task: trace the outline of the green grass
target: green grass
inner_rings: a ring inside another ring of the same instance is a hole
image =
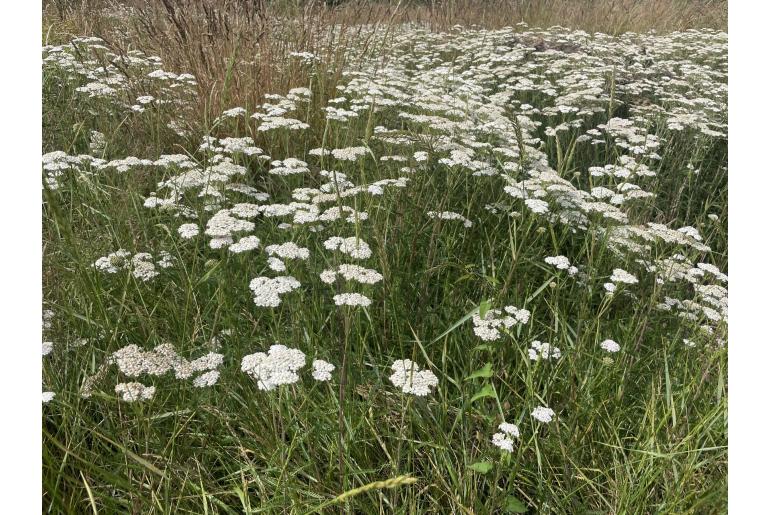
[[[704,344],[691,350],[682,344],[693,326],[655,307],[665,294],[650,277],[608,299],[600,287],[614,267],[622,266],[598,233],[578,232],[535,216],[502,191],[502,180],[482,181],[432,161],[404,189],[391,188],[382,196],[358,196],[348,204],[370,215],[357,225],[339,221],[322,235],[301,229],[279,230],[280,219],[256,218],[256,233],[264,244],[292,241],[311,250],[308,263],[288,262],[289,272],[304,285],[275,309],[255,308],[247,285],[252,278],[270,274],[260,250],[240,255],[209,249],[203,237],[183,242],[175,232],[182,220],[141,204],[170,171],[152,167],[67,178],[60,190],[43,192],[44,300],[56,315],[47,337],[56,347],[44,360],[43,384],[57,396],[43,408],[43,508],[53,513],[326,513],[337,507],[352,513],[497,513],[526,506],[530,513],[725,513],[727,488],[727,349]],[[726,141],[670,132],[663,125],[650,130],[667,139],[651,190],[659,194],[632,212],[633,222],[659,221],[699,227],[715,264],[727,270]],[[211,157],[196,151],[199,133],[185,141],[164,128],[167,112],[138,121],[98,107],[44,75],[44,152],[87,153],[88,129],[97,129],[107,136],[105,159],[189,152],[201,161]],[[81,398],[80,387],[115,350],[132,343],[146,349],[168,341],[184,356],[198,357],[224,329],[233,333],[222,338],[223,374],[215,386],[201,390],[167,376],[151,380],[159,392],[147,403],[122,403],[112,391],[119,373],[112,366],[91,398]],[[326,130],[317,110],[316,99],[302,115],[313,127],[304,134],[261,135],[243,125],[218,127],[217,136],[255,135],[258,145],[275,158],[300,157],[324,140],[328,149],[367,143],[375,156],[400,153],[370,136],[372,126],[401,124],[404,134],[424,139],[429,130],[399,121],[392,110]],[[334,290],[318,281],[318,272],[341,261],[322,247],[327,235],[349,236],[360,232],[375,253],[365,264],[386,276],[384,282],[361,289],[374,300],[368,309],[336,308],[331,300]],[[242,356],[266,349],[276,341],[338,365],[331,383],[314,383],[306,372],[299,383],[263,393],[239,367]],[[168,250],[178,263],[148,284],[127,274],[103,275],[90,266],[97,258],[122,247],[134,252]],[[531,320],[497,342],[484,343],[474,335],[468,315],[481,307],[513,305],[531,310]],[[550,164],[581,185],[588,167],[614,162],[624,152],[616,146],[578,148],[568,163],[551,138],[543,148]],[[388,380],[393,359],[410,358],[435,372],[439,387],[427,399],[402,395]],[[271,194],[271,203],[287,200],[293,188],[317,183],[317,175],[276,179],[255,159],[245,158],[249,183]],[[369,158],[335,167],[357,184],[399,175],[398,167]],[[523,433],[510,456],[489,444],[502,421],[517,423]],[[533,362],[526,356],[530,341],[549,341],[564,352],[559,361]],[[566,255],[587,274],[582,284],[542,262],[544,256]],[[473,218],[473,227],[425,217],[425,210],[452,210]],[[552,407],[558,416],[551,424],[539,424],[528,415],[540,403]],[[597,344],[608,337],[621,343],[622,351],[609,360]],[[482,207],[496,202],[510,206],[516,216],[494,215]],[[669,255],[671,246],[655,244],[655,255]],[[538,94],[522,92],[520,101],[539,102]],[[574,129],[560,140],[563,146],[580,133]],[[344,353],[344,405],[339,404]],[[679,173],[695,162],[699,175]],[[78,338],[90,339],[83,348],[71,345]],[[201,200],[189,202],[203,216]],[[719,223],[706,218],[708,212],[720,215]]]

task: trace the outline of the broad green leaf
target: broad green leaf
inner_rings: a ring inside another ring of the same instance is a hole
[[[483,387],[471,398],[470,402],[472,403],[479,399],[489,397],[496,398],[496,393],[491,385],[488,384]]]
[[[487,362],[484,367],[475,371],[465,378],[466,381],[476,378],[487,378],[491,377],[494,373],[492,369],[492,363]]]
[[[479,314],[480,318],[484,319],[487,312],[490,310],[491,306],[491,300],[489,299],[485,299],[487,300],[482,301],[479,306]]]
[[[526,513],[527,509],[525,504],[513,495],[509,495],[506,499],[503,511],[507,513]]]
[[[472,464],[468,466],[468,468],[478,473],[483,474],[487,473],[493,469],[493,463],[486,461],[478,462]]]

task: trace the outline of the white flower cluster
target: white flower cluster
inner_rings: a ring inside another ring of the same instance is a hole
[[[617,353],[620,349],[620,345],[615,341],[610,339],[606,339],[600,343],[600,347],[604,350],[610,353]]]
[[[275,256],[282,259],[292,259],[307,260],[310,255],[309,249],[302,247],[300,247],[296,244],[292,242],[286,242],[282,244],[273,244],[266,247],[265,248],[266,253],[270,256]]]
[[[403,392],[409,394],[413,394],[417,396],[426,396],[430,393],[432,389],[438,385],[438,378],[429,369],[421,370],[417,364],[407,358],[402,360],[397,360],[392,364],[391,369],[393,372],[390,377],[390,381]]]
[[[514,443],[513,438],[518,438],[520,435],[519,428],[515,424],[505,423],[501,423],[498,428],[500,432],[495,433],[492,438],[492,443],[494,445],[502,450],[509,452],[513,452],[513,447]]]
[[[142,351],[135,343],[122,348],[112,354],[109,361],[117,365],[121,373],[129,377],[137,377],[141,375],[161,376],[173,370],[176,379],[188,379],[197,373],[204,373],[218,369],[222,365],[224,356],[218,353],[210,352],[194,360],[189,361],[178,354],[170,343],[157,345],[152,351]],[[207,376],[210,381],[211,375]]]
[[[145,282],[149,281],[158,275],[159,275],[152,260],[153,259],[151,254],[144,252],[135,254],[132,258],[132,273],[135,278],[140,279]]]
[[[281,301],[281,295],[297,289],[302,285],[294,277],[288,276],[279,276],[274,278],[264,277],[257,277],[251,281],[249,287],[253,291],[255,305],[262,307],[276,307],[280,305]]]
[[[263,121],[257,128],[258,131],[263,132],[279,129],[296,130],[302,130],[310,128],[309,124],[293,118],[287,118],[279,116],[267,116],[256,113],[251,118],[259,118]]]
[[[450,211],[443,211],[439,212],[433,211],[428,211],[426,214],[431,218],[437,219],[450,220],[454,220],[461,221],[466,228],[472,227],[473,223],[468,219],[462,215],[458,213]]]
[[[50,309],[44,309],[42,313],[42,327],[44,331],[51,329],[52,325],[53,318],[55,317],[54,311]]]
[[[51,353],[53,346],[53,342],[42,342],[42,356],[44,357]],[[42,403],[45,404],[51,401],[55,397],[55,393],[50,391],[42,391]],[[45,312],[44,313],[44,320],[45,318]],[[47,311],[51,310],[46,310]]]
[[[323,360],[314,360],[312,363],[313,372],[312,370],[312,377],[317,381],[323,382],[331,380],[331,373],[337,368],[332,364]]]
[[[324,243],[324,247],[329,250],[337,250],[355,259],[366,259],[372,256],[372,252],[368,244],[359,238],[354,237],[343,238],[334,236],[328,239]]]
[[[205,234],[213,238],[232,238],[233,233],[240,232],[246,232],[251,231],[255,228],[255,223],[236,218],[232,216],[230,210],[221,210],[216,213],[208,220]]]
[[[259,352],[244,356],[241,363],[241,370],[254,378],[259,389],[265,391],[270,391],[281,385],[296,383],[299,379],[298,370],[305,366],[306,357],[304,353],[296,349],[292,349],[280,344],[273,344],[267,353]]]
[[[533,213],[540,214],[544,214],[549,212],[549,203],[541,199],[526,199],[525,204]]]
[[[568,274],[571,276],[575,275],[578,271],[578,268],[574,266],[571,266],[569,259],[565,256],[559,255],[561,256],[549,257],[545,257],[544,262],[553,266],[560,270],[567,270]]]
[[[153,398],[156,392],[156,386],[149,386],[149,387],[137,382],[130,382],[128,383],[120,383],[115,386],[115,393],[121,395],[122,400],[128,402],[133,402],[143,400],[149,400]]]
[[[198,388],[203,388],[214,385],[218,380],[221,373],[217,370],[211,370],[204,373],[195,378],[192,385]]]
[[[197,224],[191,223],[187,223],[180,225],[177,231],[183,239],[191,239],[197,236],[200,232],[200,228]]]
[[[331,153],[333,157],[339,160],[352,161],[356,161],[360,157],[367,154],[368,149],[365,147],[359,146],[357,147],[351,147],[335,149],[332,150]]]
[[[233,253],[241,253],[249,251],[257,248],[260,244],[260,239],[255,236],[251,235],[249,236],[245,236],[239,239],[238,242],[232,244],[228,246],[228,250]]]
[[[113,274],[118,272],[119,270],[128,268],[130,263],[128,259],[132,254],[124,249],[120,249],[105,256],[101,257],[96,260],[93,265],[95,268],[103,272]]]
[[[544,423],[548,423],[552,421],[553,417],[555,416],[555,412],[551,408],[543,406],[538,406],[532,411],[531,416],[540,422]]]
[[[327,284],[333,284],[336,280],[338,275],[343,277],[347,281],[356,281],[363,284],[374,284],[382,280],[383,276],[375,270],[352,264],[341,264],[335,269],[328,269],[323,271],[320,275],[321,281]]]
[[[303,174],[309,172],[309,168],[307,167],[307,163],[296,158],[290,157],[282,161],[280,160],[276,160],[271,163],[272,168],[268,172],[273,175],[284,176]]]
[[[520,309],[513,306],[507,306],[502,309],[492,309],[487,311],[482,319],[479,313],[473,315],[472,319],[474,326],[474,333],[483,340],[488,341],[493,341],[498,340],[501,336],[500,328],[509,329],[518,324],[525,324],[529,321],[530,313],[527,309]]]
[[[153,256],[149,253],[144,252],[132,254],[124,249],[120,249],[96,260],[92,266],[96,269],[106,273],[113,274],[121,270],[130,270],[134,277],[143,281],[147,282],[153,279],[159,275],[156,265],[162,268],[168,268],[173,266],[174,259],[171,254],[166,251],[159,251],[160,258],[154,263]]]
[[[533,361],[558,359],[561,357],[561,353],[560,349],[547,343],[536,340],[531,343],[531,347],[528,351],[529,359]]]
[[[624,270],[619,268],[615,268],[610,278],[610,282],[604,283],[604,287],[606,291],[610,294],[614,293],[617,288],[617,284],[638,284],[638,279],[634,275]]]
[[[333,298],[335,305],[339,306],[343,306],[345,305],[355,307],[359,306],[364,307],[371,305],[371,300],[367,297],[361,294],[357,293],[342,293],[334,296]]]

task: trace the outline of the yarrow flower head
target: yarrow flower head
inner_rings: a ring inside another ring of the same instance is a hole
[[[375,270],[365,268],[357,265],[349,264],[343,264],[335,269],[324,270],[320,275],[321,281],[327,284],[331,284],[335,282],[338,275],[343,277],[346,281],[356,281],[363,284],[374,284],[382,280],[383,276]]]
[[[620,349],[620,345],[612,339],[607,339],[600,343],[600,347],[604,350],[611,353],[617,353]]]
[[[128,402],[132,402],[152,399],[156,391],[155,386],[149,386],[149,387],[137,382],[131,382],[127,383],[120,383],[115,386],[115,393],[121,395],[122,400]]]
[[[492,438],[492,444],[509,453],[513,451],[513,445],[514,443],[513,438],[518,438],[520,435],[519,429],[515,424],[505,423],[501,423],[498,428],[500,432],[495,433]]]
[[[638,283],[638,280],[635,276],[624,270],[619,268],[615,268],[610,278],[613,283],[617,283],[634,284]]]
[[[292,349],[280,344],[273,344],[267,353],[259,352],[242,357],[241,370],[256,379],[258,388],[264,391],[270,391],[281,385],[292,384],[299,381],[298,370],[305,366],[305,354],[297,349]]]
[[[331,237],[324,242],[324,247],[329,250],[337,250],[355,259],[366,259],[372,256],[372,252],[368,244],[359,238],[353,237],[344,238],[338,237]]]
[[[194,379],[193,384],[195,387],[202,388],[214,385],[218,381],[220,374],[220,372],[216,370],[211,370],[200,375]]]
[[[182,225],[178,228],[178,232],[183,239],[191,239],[198,235],[200,231],[199,225],[192,223],[187,223]]]
[[[314,360],[312,364],[313,369],[312,376],[315,380],[323,382],[331,380],[331,374],[336,368],[334,365],[323,360]]]
[[[339,160],[354,161],[367,153],[367,148],[360,146],[358,147],[350,147],[337,149],[333,149],[331,153],[333,157]]]
[[[263,277],[258,277],[252,280],[249,286],[254,295],[254,301],[257,306],[264,307],[277,307],[281,302],[281,295],[299,288],[301,285],[294,277],[288,276],[280,276],[275,278]]]
[[[421,370],[417,364],[407,358],[402,360],[396,360],[391,367],[393,373],[390,377],[391,382],[404,393],[413,394],[417,396],[427,396],[438,383],[438,378],[429,370]]]
[[[149,351],[144,351],[134,344],[128,345],[114,352],[110,357],[110,362],[115,363],[121,372],[129,377],[136,377],[143,375],[161,376],[173,370],[177,379],[186,379],[198,372],[204,372],[216,369],[223,363],[224,355],[217,353],[211,352],[197,359],[190,361],[177,354],[172,344],[164,343]]]
[[[292,242],[287,242],[282,244],[275,244],[267,246],[265,250],[269,256],[276,256],[282,259],[292,259],[307,260],[310,255],[309,249],[301,247]]]
[[[474,333],[483,340],[488,341],[495,341],[501,337],[500,329],[504,328],[509,329],[518,324],[525,324],[529,321],[530,313],[527,309],[520,309],[513,306],[506,306],[503,310],[497,309],[488,310],[485,314],[483,318],[477,313],[473,315]]]
[[[336,305],[341,306],[347,305],[348,306],[361,306],[365,307],[371,305],[371,300],[367,297],[361,294],[357,293],[342,293],[334,296],[334,301]]]
[[[539,421],[544,423],[548,423],[552,421],[553,417],[555,416],[555,412],[551,408],[543,406],[537,406],[531,414],[532,417]]]
[[[561,256],[550,257],[546,257],[544,261],[560,270],[566,270],[570,276],[574,275],[578,272],[578,268],[574,266],[571,266],[569,259],[565,256],[559,255]]]
[[[531,343],[531,347],[528,352],[530,360],[534,361],[554,359],[558,359],[561,357],[561,353],[560,349],[548,343],[542,342],[536,340]]]
[[[229,245],[228,250],[233,253],[241,253],[258,248],[261,240],[257,237],[252,235],[243,237],[236,243]]]

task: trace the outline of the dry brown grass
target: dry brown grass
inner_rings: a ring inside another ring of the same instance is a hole
[[[349,46],[370,50],[370,32],[361,30],[361,26],[378,26],[383,28],[402,23],[420,23],[433,30],[444,30],[456,25],[476,25],[492,29],[508,26],[523,21],[532,26],[560,26],[615,34],[630,31],[641,32],[653,29],[662,32],[702,27],[727,29],[727,0],[403,0],[399,1],[349,0],[323,0],[137,0],[121,2],[110,0],[49,0],[44,3],[43,34],[45,41],[64,41],[75,35],[99,35],[116,51],[123,52],[137,48],[161,57],[169,70],[192,72],[199,80],[201,107],[205,119],[215,116],[224,108],[240,105],[249,108],[261,101],[266,92],[284,92],[291,87],[308,85],[309,78],[303,67],[287,58],[290,51],[309,51],[335,57],[324,64],[325,87],[328,92],[336,84]]]

